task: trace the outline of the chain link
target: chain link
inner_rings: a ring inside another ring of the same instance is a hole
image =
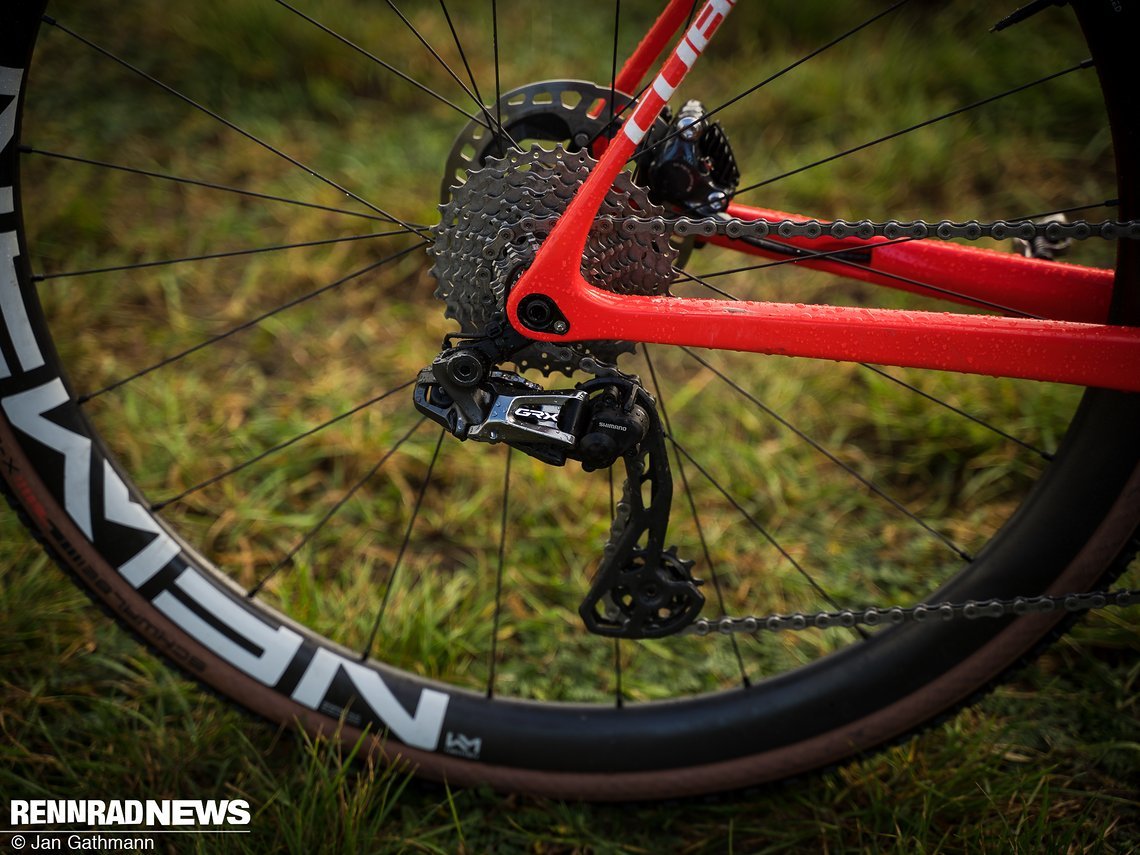
[[[1077,612],[1140,603],[1140,589],[1124,589],[1116,591],[1107,591],[972,601],[953,603],[920,604],[912,607],[871,607],[859,610],[823,611],[811,613],[775,614],[765,616],[729,617],[696,620],[680,634],[704,636],[718,634],[795,631],[861,626],[872,627],[911,622],[949,621],[959,619],[999,618],[1040,613]]]
[[[630,237],[649,237],[667,235],[704,238],[719,236],[735,239],[747,238],[870,239],[878,237],[893,240],[913,239],[970,240],[989,238],[997,240],[1043,238],[1056,244],[1066,240],[1107,239],[1140,239],[1140,220],[1071,221],[998,220],[990,222],[973,220],[958,222],[947,220],[929,223],[923,220],[874,222],[870,220],[849,221],[842,219],[831,221],[808,220],[748,221],[730,217],[623,217],[603,216],[596,219],[595,227],[600,234],[619,232]],[[502,228],[484,248],[484,257],[493,257],[519,233],[548,232],[558,217],[525,217],[514,225]]]

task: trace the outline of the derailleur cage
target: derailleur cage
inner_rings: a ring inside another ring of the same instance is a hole
[[[624,638],[658,638],[678,633],[695,620],[706,601],[699,589],[702,582],[692,577],[693,562],[679,559],[675,548],[664,549],[672,497],[672,481],[660,418],[650,395],[638,386],[637,394],[647,400],[651,426],[639,448],[623,455],[627,475],[602,560],[579,612],[587,628],[597,635]]]
[[[579,611],[589,631],[611,637],[650,638],[671,635],[687,627],[697,616],[705,601],[691,572],[692,562],[681,560],[674,549],[664,549],[672,495],[672,485],[662,427],[654,400],[636,378],[591,359],[582,363],[597,375],[571,389],[547,390],[517,374],[493,367],[515,343],[491,334],[446,348],[418,377],[413,398],[417,409],[460,439],[505,444],[556,467],[575,459],[588,471],[610,467],[622,458],[628,476],[601,562]]]

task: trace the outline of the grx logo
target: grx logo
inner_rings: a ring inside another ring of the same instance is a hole
[[[544,421],[556,422],[559,416],[559,412],[548,412],[544,410],[523,407],[519,407],[514,414],[520,417],[529,417]]]

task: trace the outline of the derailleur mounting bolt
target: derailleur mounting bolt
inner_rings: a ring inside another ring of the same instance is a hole
[[[463,388],[474,388],[483,380],[486,374],[486,369],[482,361],[475,354],[468,351],[459,351],[447,357],[445,362],[447,377],[456,385]]]

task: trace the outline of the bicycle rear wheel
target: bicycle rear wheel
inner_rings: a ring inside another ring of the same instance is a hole
[[[452,21],[433,6],[410,14],[416,33],[350,4],[200,4],[192,18],[106,22],[81,3],[54,3],[41,27],[42,4],[20,0],[0,36],[0,141],[0,235],[5,242],[0,340],[0,451],[7,488],[36,536],[128,629],[204,684],[265,717],[355,739],[365,732],[430,777],[564,797],[645,799],[725,790],[827,766],[910,733],[969,699],[1057,631],[1061,615],[898,625],[877,630],[616,642],[587,635],[575,614],[611,520],[615,478],[554,469],[503,449],[461,444],[426,426],[412,408],[410,384],[449,330],[424,251],[454,133],[527,107],[540,118],[514,124],[521,137],[571,146],[568,86],[525,99],[517,93],[564,60],[568,77],[612,78],[612,46],[634,45],[652,18],[641,8],[615,26],[610,8],[568,25],[548,9]],[[709,616],[1089,591],[1123,569],[1140,515],[1139,403],[1135,396],[907,372],[905,389],[867,367],[803,366],[793,379],[780,359],[648,350],[620,354],[620,366],[647,376],[666,416],[679,489],[672,534],[709,584]],[[908,145],[940,163],[973,151],[970,136],[939,123],[930,137],[907,136],[899,151],[827,180],[792,178],[771,205],[825,215],[942,216],[929,205],[981,205],[964,215],[995,219],[1116,196],[1121,219],[1134,217],[1140,118],[1127,109],[1128,42],[1140,12],[1074,3],[1101,85],[1087,77],[1043,102],[1085,115],[1102,98],[1117,162],[1108,163],[1106,136],[1042,116],[1034,186],[996,193],[984,175],[913,187],[915,201],[858,174],[900,168]],[[841,21],[791,3],[781,10],[738,9],[742,23],[717,46],[731,53],[785,37],[795,57],[849,29],[887,28],[886,44],[909,51],[910,36],[938,34],[921,15]],[[764,120],[726,108],[722,118],[748,179],[790,168],[781,138],[819,132],[791,113],[803,89],[768,102]],[[713,52],[692,93],[718,105],[764,77]],[[1113,322],[1140,323],[1137,244],[1116,246]],[[769,272],[754,276],[759,293],[794,300],[817,292],[818,280]],[[430,93],[388,73],[346,41],[383,44]],[[940,405],[964,401],[1005,419],[1021,445]],[[439,102],[439,90],[479,89],[488,109]],[[705,279],[728,263],[705,247],[685,267]],[[493,46],[474,44],[494,30],[513,46],[495,67]],[[988,17],[942,12],[938,26],[977,25]],[[420,36],[449,57],[457,82],[422,49]],[[807,63],[805,89],[842,77]],[[866,43],[844,42],[842,59],[868,63]],[[248,173],[256,177],[257,198],[230,192]],[[999,78],[1009,52],[981,47]],[[830,290],[836,301],[867,301],[866,290]],[[1112,265],[1100,246],[1077,260]],[[98,111],[83,107],[95,88],[106,99]],[[920,95],[949,98],[936,79]],[[465,169],[502,169],[494,157]],[[841,209],[862,188],[861,208]],[[840,87],[836,111],[853,107]]]

